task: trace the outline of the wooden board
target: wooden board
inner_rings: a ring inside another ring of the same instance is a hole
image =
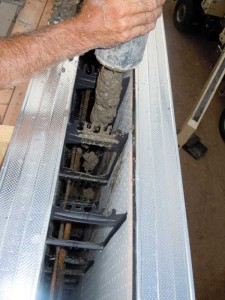
[[[1,123],[5,116],[7,109],[8,106],[6,104],[2,104],[1,106],[0,104],[0,123]]]
[[[0,90],[0,124],[5,124],[0,126],[0,167],[6,151],[9,144],[16,121],[21,109],[27,89],[29,82],[25,82],[25,83],[14,88],[4,90]],[[42,27],[47,25],[50,17],[52,8],[55,0],[30,0],[26,2],[26,3],[18,18],[12,31],[12,34],[25,32],[29,31],[34,30],[38,27]]]
[[[38,0],[40,1],[34,0],[28,0],[30,1],[26,1],[26,3],[24,7],[20,13],[17,19],[12,31],[12,35],[18,33],[22,33],[32,31],[36,29],[37,28],[41,18],[47,2],[47,0]]]
[[[51,14],[55,0],[48,0],[46,5],[42,16],[40,21],[38,25],[38,28],[44,27],[44,26],[48,25],[48,24]]]
[[[29,83],[27,82],[23,84],[16,87],[11,97],[10,104],[9,104],[3,121],[3,125],[15,126],[16,121],[22,106],[27,89]]]
[[[0,3],[0,37],[4,37],[7,36],[7,35],[10,30],[12,23],[13,20],[17,12],[18,7],[17,5],[1,2]]]
[[[0,105],[9,104],[10,100],[10,98],[12,94],[13,89],[7,89],[3,90],[0,90]]]
[[[51,10],[53,6],[54,0],[41,0],[37,1],[34,0],[27,1],[23,9],[19,15],[11,34],[21,33],[30,31],[34,30],[38,27],[46,26],[48,23],[48,19],[50,18]],[[10,125],[14,126],[16,122],[18,116],[27,90],[28,82],[18,86],[11,90],[6,92],[4,91],[0,91],[0,96],[1,100],[0,101],[5,103],[9,103],[8,107],[3,120],[2,124],[6,125]]]
[[[9,143],[10,142],[14,127],[12,126],[8,126],[0,125],[0,166],[1,166],[3,159],[5,155],[5,153],[8,147]]]

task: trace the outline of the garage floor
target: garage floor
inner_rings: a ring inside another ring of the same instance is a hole
[[[220,115],[225,105],[225,98],[220,97],[217,92],[196,134],[202,138],[202,142],[208,147],[208,152],[205,157],[197,161],[192,158],[183,150],[180,150],[185,195],[190,237],[196,294],[196,298],[199,300],[225,299],[225,145],[219,134],[218,127],[218,123]],[[179,129],[192,109],[207,79],[219,56],[217,49],[217,43],[209,41],[197,35],[187,35],[179,33],[173,26],[173,10],[176,2],[172,0],[167,0],[164,9],[164,14],[169,58],[177,128]]]

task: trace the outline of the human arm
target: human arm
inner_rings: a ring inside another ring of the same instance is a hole
[[[138,1],[130,0],[86,0],[80,13],[73,19],[67,20],[56,25],[50,26],[35,32],[23,35],[0,40],[0,88],[8,87],[24,81],[32,76],[45,70],[61,60],[81,54],[95,48],[108,48],[129,40],[137,36],[142,35],[153,29],[155,25],[156,19],[160,16],[164,0],[142,0]]]

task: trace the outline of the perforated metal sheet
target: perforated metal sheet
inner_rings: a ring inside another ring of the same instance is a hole
[[[71,98],[75,77],[78,57],[57,66],[50,71],[39,76],[31,81],[22,110],[13,135],[0,175],[0,300],[26,300],[35,298],[36,291],[44,252],[45,242],[48,227],[61,155],[69,112]]]
[[[95,262],[93,268],[85,275],[81,286],[76,295],[73,299],[92,300],[119,300],[132,299],[132,284],[133,236],[132,232],[133,230],[132,223],[133,213],[132,211],[133,199],[132,161],[132,82],[130,82],[130,86],[122,104],[115,125],[124,132],[130,132],[129,139],[113,173],[109,183],[106,187],[102,189],[101,198],[101,206],[110,209],[116,208],[118,213],[128,212],[128,218],[103,251],[102,253],[94,253]],[[104,231],[99,231],[98,239],[104,239]]]
[[[137,213],[136,236],[137,249],[136,254],[137,263],[136,268],[136,299],[143,300],[158,299],[162,300],[175,299],[195,299],[194,291],[187,225],[179,159],[171,91],[163,22],[162,17],[157,23],[156,30],[150,33],[146,51],[142,62],[136,71],[136,198]]]

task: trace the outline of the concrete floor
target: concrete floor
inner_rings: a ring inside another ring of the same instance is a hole
[[[208,147],[208,151],[205,157],[197,161],[192,158],[182,149],[180,152],[184,187],[190,238],[193,266],[196,295],[197,300],[225,299],[225,145],[219,134],[218,125],[220,115],[225,105],[225,98],[220,97],[217,92],[214,98],[196,133],[202,138],[202,142]],[[164,9],[164,14],[168,51],[170,64],[172,87],[174,100],[177,128],[179,129],[192,109],[207,79],[219,56],[217,49],[217,43],[209,41],[198,35],[187,35],[179,33],[173,26],[173,10],[176,2],[172,0],[167,0]]]

